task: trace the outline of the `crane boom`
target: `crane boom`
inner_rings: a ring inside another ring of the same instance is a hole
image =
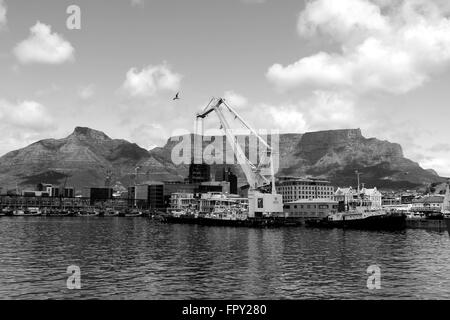
[[[217,115],[228,141],[233,148],[234,153],[245,175],[250,187],[249,194],[249,216],[254,217],[258,215],[264,216],[283,213],[282,200],[282,196],[277,194],[276,195],[275,178],[273,156],[273,149],[233,108],[228,105],[224,99],[220,98],[213,98],[203,112],[197,114],[197,119],[204,119],[214,111]],[[249,130],[266,149],[263,159],[259,165],[255,165],[248,159],[237,140],[231,129],[231,127],[222,111],[225,107],[245,128]],[[267,157],[270,165],[270,179],[260,172],[262,167],[268,164],[264,163]],[[272,194],[263,194],[257,190],[271,184],[272,188]]]
[[[272,193],[275,193],[274,174],[272,156],[272,147],[261,137],[255,131],[234,109],[227,104],[222,98],[210,100],[211,101],[205,110],[197,115],[197,118],[203,119],[213,112],[217,114],[227,139],[232,147],[238,161],[241,166],[244,173],[251,188],[252,189],[257,189],[272,183]],[[231,129],[231,127],[222,111],[222,106],[229,110],[235,118],[239,120],[244,126],[247,129],[254,135],[267,150],[267,154],[269,155],[272,180],[269,179],[260,173],[262,167],[254,165],[246,156]]]

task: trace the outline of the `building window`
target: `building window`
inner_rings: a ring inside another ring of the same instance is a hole
[[[262,198],[258,198],[258,208],[260,209],[264,208],[264,199]]]

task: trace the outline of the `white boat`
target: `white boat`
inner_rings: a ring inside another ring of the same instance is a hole
[[[412,219],[417,219],[417,220],[421,219],[425,219],[426,217],[427,216],[423,213],[419,212],[408,212],[407,215],[407,219],[414,220]]]
[[[13,211],[13,216],[31,217],[34,216],[41,216],[42,214],[42,212],[37,208],[31,208],[27,210],[19,209],[17,209]]]
[[[204,213],[204,218],[209,219],[213,219],[235,221],[243,221],[248,219],[248,199],[244,199],[235,197],[231,197],[225,194],[221,194],[210,193],[201,196],[203,197],[199,200],[199,205],[200,213]]]

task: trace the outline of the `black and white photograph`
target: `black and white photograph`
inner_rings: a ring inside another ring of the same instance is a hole
[[[183,319],[257,317],[277,317],[276,302],[450,300],[450,0],[13,0],[0,0],[0,300],[95,300],[146,301],[154,305],[178,301],[165,307],[166,317]]]

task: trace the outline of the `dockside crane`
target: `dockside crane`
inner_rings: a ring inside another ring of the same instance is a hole
[[[228,105],[224,99],[220,98],[213,98],[204,110],[196,115],[197,123],[197,129],[201,127],[203,131],[203,122],[214,111],[219,119],[221,126],[229,143],[232,147],[237,160],[241,167],[246,177],[249,187],[249,218],[278,217],[284,217],[282,195],[277,194],[275,183],[275,174],[273,157],[274,155],[274,150],[232,107]],[[265,149],[264,154],[260,154],[260,159],[259,164],[252,163],[247,157],[233,132],[231,127],[225,115],[224,111],[228,111],[234,119],[236,121],[253,135]],[[268,186],[271,186],[271,193],[264,192]],[[204,133],[195,132],[203,138]],[[269,169],[269,174],[263,169]]]

